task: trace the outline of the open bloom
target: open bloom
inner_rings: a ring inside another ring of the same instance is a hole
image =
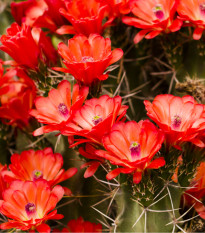
[[[74,85],[71,93],[71,85],[69,81],[63,80],[58,85],[57,89],[53,89],[49,92],[48,97],[36,97],[35,103],[36,109],[30,110],[30,114],[35,117],[38,121],[47,125],[40,128],[34,131],[34,135],[36,136],[53,131],[60,130],[69,119],[72,114],[76,110],[81,107],[88,94],[88,87],[84,87],[80,88],[78,84]]]
[[[198,40],[200,39],[205,28],[205,1],[203,0],[180,0],[177,9],[177,11],[180,16],[179,18],[185,21],[186,21],[190,22],[186,25],[190,26],[194,26],[195,28],[193,35],[193,39]]]
[[[205,108],[203,104],[199,104],[195,101],[193,97],[190,96],[178,97],[168,94],[159,95],[154,98],[153,104],[146,100],[144,102],[147,112],[147,114],[152,120],[156,122],[159,127],[163,130],[166,135],[166,139],[167,143],[172,145],[174,144],[178,145],[185,141],[190,141],[197,145],[197,146],[204,147],[204,143],[200,139],[199,135],[202,133],[205,128]]]
[[[46,28],[54,32],[58,27],[63,25],[66,24],[67,20],[60,14],[59,9],[61,8],[65,8],[65,4],[63,0],[26,0],[28,1],[16,2],[12,2],[11,5],[11,12],[16,22],[20,25],[23,23],[32,27],[35,27]]]
[[[103,80],[107,79],[108,75],[103,73],[107,67],[117,61],[122,57],[123,53],[122,49],[115,49],[111,52],[111,42],[109,38],[105,39],[99,35],[95,34],[91,34],[88,38],[86,36],[80,35],[74,36],[72,39],[68,40],[68,46],[61,42],[58,46],[58,52],[61,56],[65,65],[66,65],[67,69],[63,68],[56,68],[54,69],[72,74],[77,81],[85,85],[90,85],[95,79]]]
[[[83,233],[89,232],[90,233],[99,232],[97,233],[102,233],[102,226],[103,225],[99,224],[92,223],[88,221],[84,221],[82,217],[80,217],[76,220],[70,220],[67,225],[67,227],[62,229],[62,232],[66,232],[70,233],[74,232]],[[58,230],[54,230],[54,233],[56,232],[60,232]]]
[[[83,34],[87,36],[88,36],[92,33],[96,33],[101,34],[106,27],[110,25],[113,20],[113,18],[111,18],[104,23],[104,25],[103,26],[103,21],[107,20],[106,19],[108,7],[103,1],[93,0],[74,0],[70,1],[65,1],[66,9],[61,7],[60,12],[72,25],[72,27],[68,25],[68,26],[65,25],[57,31],[60,34]]]
[[[102,138],[105,134],[109,132],[111,128],[114,123],[119,121],[125,114],[128,107],[124,105],[121,105],[121,97],[119,96],[112,98],[107,95],[103,95],[99,99],[95,98],[86,101],[84,105],[78,110],[74,113],[72,118],[72,122],[68,123],[61,131],[62,134],[70,136],[76,135],[81,136],[87,139],[79,139],[77,144],[85,142],[91,142],[99,144],[103,143],[102,142]]]
[[[40,60],[48,65],[51,64],[55,64],[57,59],[57,54],[51,42],[50,38],[46,36],[44,32],[39,28],[34,28],[32,29],[28,26],[24,24],[20,27],[17,23],[13,23],[10,28],[7,29],[7,35],[3,35],[0,40],[2,44],[0,48],[2,50],[11,56],[15,61],[17,65],[27,69],[31,69],[38,70],[38,65]]]
[[[101,157],[108,160],[112,164],[122,166],[119,168],[115,169],[107,174],[106,178],[109,180],[114,178],[121,173],[129,173],[133,174],[133,182],[138,184],[141,180],[142,174],[145,169],[156,169],[166,164],[165,163],[164,158],[158,158],[152,161],[151,161],[154,156],[160,149],[164,139],[164,134],[154,124],[147,120],[138,123],[134,121],[130,121],[126,123],[122,122],[117,123],[112,127],[111,132],[103,137],[103,144],[106,150],[107,151],[101,150],[97,151],[96,154]]]
[[[194,208],[200,216],[201,217],[204,219],[205,219],[205,207],[203,203],[202,202],[204,198],[205,194],[205,162],[201,162],[199,168],[198,166],[197,171],[193,180],[191,184],[189,189],[187,190],[183,196],[184,202],[185,200],[185,205],[190,206],[194,205]]]
[[[30,118],[29,111],[32,107],[36,94],[36,88],[34,83],[26,74],[23,70],[17,68],[13,69],[9,69],[4,75],[2,67],[2,77],[0,73],[0,104],[1,102],[0,111],[0,117],[4,123],[20,127],[21,128],[27,126]]]
[[[173,0],[166,0],[168,1],[160,0],[131,0],[130,3],[131,12],[133,13],[135,17],[123,17],[122,21],[126,24],[142,29],[134,38],[134,42],[137,43],[145,37],[147,39],[152,39],[158,35],[162,32],[173,32],[178,31],[181,27],[183,22],[179,19],[175,18],[177,3],[179,1]]]
[[[57,214],[57,210],[53,210],[56,206],[56,205],[63,196],[64,192],[63,188],[60,186],[55,186],[52,190],[45,180],[40,180],[35,182],[31,181],[13,181],[8,189],[3,192],[3,200],[0,200],[0,209],[1,213],[8,217],[8,222],[2,223],[0,226],[1,230],[15,228],[24,231],[31,229],[33,230],[35,229],[40,232],[50,232],[50,227],[46,224],[44,222],[50,219],[59,219],[63,218],[63,215]]]
[[[66,171],[62,169],[63,163],[63,158],[61,154],[57,153],[53,153],[52,148],[45,148],[44,150],[40,150],[36,151],[32,150],[24,151],[20,154],[13,154],[11,157],[11,163],[9,167],[11,171],[4,173],[7,181],[10,182],[13,180],[34,181],[41,179],[47,180],[50,185],[53,186],[73,176],[77,172],[77,168],[71,168]]]

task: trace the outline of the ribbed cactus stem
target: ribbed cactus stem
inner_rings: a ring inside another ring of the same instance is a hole
[[[177,231],[177,224],[180,226],[176,219],[179,217],[180,198],[183,191],[179,186],[172,183],[165,183],[165,185],[161,187],[161,191],[155,194],[154,198],[151,204],[145,207],[141,204],[139,199],[132,195],[130,191],[127,186],[123,186],[117,194],[115,199],[118,207],[116,220],[115,222],[117,226],[114,232],[172,232],[175,228]],[[184,219],[180,219],[181,222]]]
[[[122,186],[115,198],[118,207],[117,210],[117,219],[116,223],[117,225],[116,232],[144,232],[144,221],[145,221],[144,217],[142,213],[144,209],[139,205],[137,201],[134,200],[134,198],[131,193],[127,186]],[[135,224],[137,220],[138,219],[140,220]]]

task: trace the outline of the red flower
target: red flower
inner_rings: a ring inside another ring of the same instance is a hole
[[[57,89],[53,89],[49,92],[48,97],[38,97],[35,101],[36,109],[30,110],[30,114],[35,117],[38,121],[47,125],[40,128],[34,131],[34,136],[36,136],[53,131],[60,130],[65,124],[69,119],[72,113],[76,110],[81,107],[88,94],[88,87],[84,87],[80,88],[78,84],[74,84],[72,94],[71,93],[71,86],[70,81],[64,80],[58,85]]]
[[[103,3],[102,1],[94,0],[72,0],[70,1],[65,1],[66,9],[62,8],[61,10],[60,8],[60,13],[72,24],[72,28],[71,26],[64,26],[58,30],[56,31],[60,34],[83,34],[87,36],[88,36],[92,33],[96,33],[101,34],[106,27],[110,25],[114,18],[110,18],[104,25],[102,25],[102,21],[106,20],[105,18],[107,14],[108,6]]]
[[[197,169],[197,171],[193,180],[190,186],[190,189],[186,190],[185,194],[183,196],[185,203],[188,206],[192,206],[194,203],[194,207],[198,214],[204,219],[205,219],[205,207],[203,203],[202,204],[205,194],[205,162],[201,162],[200,166]]]
[[[18,2],[12,2],[11,5],[11,12],[16,22],[20,25],[23,23],[32,27],[48,28],[49,30],[54,31],[56,30],[58,26],[63,26],[66,22],[66,21],[59,11],[60,8],[65,8],[65,5],[63,0],[26,0],[28,1]]]
[[[107,67],[117,61],[122,57],[123,53],[122,49],[116,49],[111,52],[111,42],[109,38],[105,39],[99,35],[95,34],[91,34],[88,38],[82,35],[78,35],[68,41],[68,46],[61,42],[58,46],[58,52],[64,60],[63,61],[67,68],[68,69],[60,68],[54,68],[57,70],[70,73],[74,76],[74,78],[85,85],[90,85],[93,81],[98,79],[100,80],[104,80],[108,78],[108,75],[103,73]]]
[[[7,29],[7,35],[3,35],[1,38],[1,44],[0,49],[9,54],[15,61],[18,65],[24,68],[38,70],[39,59],[44,63],[50,64],[51,63],[55,64],[57,57],[56,51],[52,45],[50,38],[46,37],[45,33],[39,28],[35,28],[31,29],[28,25],[23,24],[21,28],[17,23],[13,23],[10,28]]]
[[[23,70],[15,68],[17,69],[12,69],[8,70],[5,74],[0,77],[0,104],[1,102],[0,111],[0,118],[2,118],[5,123],[17,126],[21,128],[27,126],[29,122],[30,117],[29,112],[33,105],[34,99],[36,95],[36,88],[34,83],[26,74]]]
[[[68,232],[73,233],[71,232],[86,233],[92,233],[97,232],[102,233],[102,226],[103,225],[99,224],[92,223],[88,221],[84,221],[82,217],[80,217],[76,220],[70,220],[67,225],[67,228],[62,228],[64,229],[60,232]],[[59,232],[59,230],[55,229],[54,232]]]
[[[177,10],[180,16],[179,18],[182,20],[191,22],[185,25],[189,26],[194,26],[195,28],[193,35],[193,39],[198,40],[200,39],[205,28],[205,4],[204,0],[180,0],[179,3]]]
[[[79,139],[77,143],[73,144],[73,146],[84,142],[93,142],[98,144],[102,144],[102,138],[105,134],[109,132],[111,128],[114,123],[119,121],[125,114],[128,107],[124,105],[121,105],[121,97],[117,96],[111,99],[108,95],[104,95],[99,98],[100,99],[94,98],[86,101],[83,107],[82,107],[74,113],[72,118],[72,122],[68,123],[65,128],[61,130],[62,134],[70,136],[76,135],[85,137],[88,139]]]
[[[111,132],[103,137],[103,145],[107,151],[101,150],[97,151],[96,154],[101,157],[106,159],[112,163],[112,164],[122,166],[119,168],[115,169],[107,174],[106,178],[109,180],[117,176],[121,173],[133,173],[133,182],[138,184],[141,180],[142,174],[145,169],[157,169],[165,164],[164,158],[158,158],[150,162],[154,156],[160,149],[164,139],[164,136],[161,130],[158,129],[154,124],[147,120],[138,123],[134,121],[126,122],[128,123],[121,122],[117,123],[112,127]]]
[[[0,209],[1,213],[8,217],[8,222],[0,224],[0,229],[9,229],[14,228],[19,229],[24,231],[30,229],[34,230],[35,229],[40,232],[50,232],[50,227],[46,224],[44,222],[50,219],[59,219],[63,218],[63,215],[57,214],[57,210],[52,211],[55,207],[59,200],[63,197],[64,191],[61,186],[55,186],[52,190],[48,184],[45,180],[40,180],[35,182],[29,181],[13,181],[9,188],[3,192],[3,200],[0,200]]]
[[[179,19],[174,19],[174,18],[176,11],[178,1],[174,0],[170,0],[166,1],[162,0],[157,1],[149,0],[131,0],[130,3],[131,12],[137,17],[125,17],[121,20],[125,23],[142,29],[135,37],[133,42],[137,43],[145,37],[147,39],[151,39],[155,37],[161,33],[162,32],[167,32],[165,33],[178,31],[181,27],[183,22]]]
[[[186,141],[190,141],[197,145],[197,146],[204,147],[204,143],[197,137],[202,133],[205,128],[205,109],[203,104],[197,104],[193,97],[189,96],[185,96],[181,98],[168,94],[163,95],[158,95],[151,104],[148,100],[144,101],[145,107],[146,105],[147,114],[152,120],[156,122],[166,135],[166,139],[167,143],[172,145],[175,144],[179,144]]]
[[[63,158],[61,154],[57,153],[53,153],[52,148],[45,148],[44,150],[40,150],[36,151],[32,150],[24,151],[20,154],[13,154],[11,157],[11,164],[9,165],[10,171],[7,172],[5,178],[9,182],[15,180],[32,181],[36,181],[40,179],[46,179],[50,185],[53,186],[71,177],[76,174],[78,168],[71,168],[66,171],[62,169],[63,163]]]

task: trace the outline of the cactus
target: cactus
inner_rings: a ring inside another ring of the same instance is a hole
[[[46,48],[49,44],[44,45],[42,40],[35,52],[39,55],[34,68],[25,58],[25,64],[17,61],[15,65],[24,73],[15,73],[14,79],[22,84],[25,92],[32,89],[23,106],[31,105],[25,115],[28,119],[22,119],[23,112],[15,113],[25,108],[16,101],[14,112],[10,115],[12,105],[9,100],[11,93],[2,91],[0,95],[0,139],[1,163],[10,165],[7,172],[0,165],[0,198],[7,189],[11,193],[12,181],[8,178],[15,160],[9,158],[14,154],[20,154],[28,150],[43,150],[47,147],[52,148],[54,154],[61,154],[64,162],[62,173],[71,168],[78,168],[78,173],[60,183],[64,188],[65,194],[56,207],[59,213],[64,214],[64,219],[49,220],[42,218],[40,223],[25,224],[24,219],[13,227],[10,231],[29,230],[42,232],[46,224],[48,232],[56,232],[56,228],[60,231],[65,227],[70,230],[68,222],[73,219],[84,224],[80,216],[98,226],[104,232],[204,232],[205,226],[204,194],[203,171],[199,171],[201,165],[204,161],[205,127],[204,44],[204,36],[199,40],[192,40],[192,25],[195,31],[205,28],[205,24],[199,28],[197,22],[188,18],[181,29],[183,21],[179,8],[177,14],[175,5],[177,1],[173,1],[174,16],[169,16],[169,25],[163,21],[163,3],[150,8],[156,20],[149,28],[143,26],[143,19],[136,25],[131,20],[139,9],[140,1],[119,1],[123,6],[123,11],[117,15],[114,7],[102,18],[106,22],[96,34],[88,33],[90,27],[84,27],[85,31],[78,34],[75,25],[59,25],[54,20],[55,30],[46,24],[49,39],[58,50],[55,54],[57,62],[50,58]],[[3,1],[0,13],[4,23],[0,31],[3,35],[13,20],[9,13],[10,5]],[[69,7],[72,1],[58,1],[63,4],[60,11],[63,22],[67,22]],[[1,220],[1,229],[8,229],[6,217],[11,218],[0,203]],[[75,60],[77,50],[85,53],[90,50],[95,43],[95,56],[81,55],[81,61]],[[8,76],[6,68],[12,68],[2,61],[0,65],[0,75],[2,79]],[[33,203],[29,202],[26,206],[34,209],[24,210],[28,218],[36,211]],[[61,35],[62,30],[71,30],[76,36]],[[170,108],[179,109],[173,116],[169,115],[172,110],[166,111],[168,104]],[[0,83],[0,91],[14,81]],[[8,55],[1,51],[0,56],[4,61],[8,59]],[[96,4],[106,4],[106,10],[111,2],[106,0]],[[22,92],[18,90],[15,99],[21,98]],[[19,18],[14,12],[16,6],[14,3],[12,10],[14,17]],[[92,120],[88,119],[92,114],[91,110],[96,111]],[[50,114],[51,106],[53,102],[55,111]],[[153,4],[150,0],[145,7],[148,12],[148,6]],[[182,124],[187,130],[179,130]],[[140,138],[138,142],[136,138],[139,130]],[[8,183],[5,188],[1,179]],[[144,31],[146,39],[140,38]],[[2,203],[8,201],[2,196]],[[197,174],[201,175],[200,179],[196,180]],[[83,120],[89,123],[84,127]],[[188,20],[193,23],[186,26]],[[5,42],[2,38],[2,50]],[[29,182],[36,182],[33,177]],[[188,115],[182,117],[181,112]],[[204,11],[204,5],[199,8]],[[60,99],[66,102],[56,102]],[[133,134],[134,126],[137,130]],[[47,103],[42,107],[42,102]],[[154,110],[159,109],[159,114]],[[162,121],[167,117],[167,122]],[[85,0],[80,4],[86,4]],[[96,109],[101,109],[98,113]]]

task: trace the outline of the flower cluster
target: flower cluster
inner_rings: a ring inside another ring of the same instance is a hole
[[[100,164],[107,160],[112,164],[120,166],[120,167],[108,172],[107,179],[112,179],[121,173],[133,174],[133,179],[134,183],[139,183],[143,172],[147,169],[156,169],[164,165],[165,161],[163,157],[153,158],[160,149],[165,138],[166,145],[179,147],[185,142],[189,141],[200,147],[204,147],[203,134],[205,127],[205,110],[204,105],[197,103],[191,96],[177,97],[170,95],[158,95],[151,104],[148,100],[144,102],[146,107],[148,116],[158,124],[160,129],[148,120],[137,122],[131,121],[124,123],[127,107],[121,104],[121,97],[119,96],[112,98],[106,95],[104,95],[99,98],[94,98],[85,101],[84,105],[79,107],[72,112],[70,117],[64,123],[63,127],[56,125],[54,128],[70,138],[71,147],[76,146],[83,143],[87,144],[78,150],[84,157],[92,161],[85,163],[82,167],[89,167],[84,176],[89,177],[93,175]],[[54,106],[59,106],[58,98],[55,98]],[[51,115],[56,115],[54,111]],[[49,121],[43,123],[49,123]]]
[[[134,26],[137,28],[142,29],[134,38],[134,42],[137,43],[145,37],[147,39],[151,39],[157,36],[162,32],[167,33],[178,31],[183,26],[193,26],[194,28],[193,39],[197,40],[200,39],[205,28],[205,20],[204,16],[205,12],[205,8],[204,1],[193,0],[171,0],[167,1],[159,0],[161,1],[143,0],[129,0],[131,12],[133,13],[134,17],[127,16],[123,17],[122,21],[126,24]]]
[[[189,162],[190,167],[194,157],[191,153],[193,148],[199,151],[205,149],[205,105],[196,101],[193,97],[188,95],[180,97],[169,94],[159,94],[152,101],[144,100],[147,115],[153,122],[148,119],[138,121],[128,120],[129,109],[125,103],[132,93],[122,97],[115,93],[124,93],[123,81],[128,82],[127,73],[127,68],[122,59],[120,65],[112,65],[129,53],[133,45],[124,53],[122,49],[118,47],[118,38],[114,38],[112,27],[118,26],[117,31],[124,27],[133,26],[139,30],[134,39],[134,43],[140,42],[143,38],[151,39],[161,34],[166,34],[178,31],[183,27],[194,26],[193,39],[200,39],[205,28],[205,2],[201,0],[60,0],[25,0],[11,3],[11,12],[15,20],[0,39],[1,43],[0,49],[9,55],[13,60],[4,62],[0,60],[0,118],[9,130],[13,127],[19,127],[11,137],[14,143],[10,146],[16,151],[11,156],[11,163],[7,166],[0,165],[0,213],[8,218],[8,221],[0,224],[1,230],[14,228],[18,230],[27,231],[50,232],[51,228],[46,221],[63,218],[63,215],[57,213],[57,205],[64,195],[71,197],[72,193],[70,189],[58,184],[74,176],[77,172],[77,168],[73,167],[67,170],[63,169],[63,156],[59,153],[53,153],[53,149],[49,146],[54,143],[49,137],[53,131],[58,135],[62,135],[69,143],[69,147],[76,150],[82,162],[79,167],[87,169],[84,174],[85,178],[93,176],[101,164],[107,174],[103,176],[108,180],[114,179],[121,184],[121,180],[132,187],[132,194],[140,193],[142,187],[153,185],[148,191],[152,197],[158,190],[155,180],[166,183],[167,191],[171,178],[177,182],[178,173],[187,174],[188,166],[186,172],[180,170],[186,162],[186,147],[191,158]],[[205,219],[205,208],[202,203],[205,193],[204,169],[205,163],[201,159],[195,167],[200,164],[190,187],[183,195],[186,205],[193,205],[198,214]],[[102,225],[85,221],[80,217],[76,220],[70,220],[62,232],[102,232]],[[46,145],[44,149],[21,151],[15,143],[19,132],[23,134],[38,147],[39,139],[35,140],[36,136],[47,134],[42,137]],[[119,83],[119,90],[109,92],[102,84],[106,80],[109,87],[109,78],[110,72],[114,72],[119,69],[118,77],[114,75]],[[126,49],[130,42],[129,37],[122,47]],[[0,140],[7,140],[6,136],[1,133]],[[110,206],[116,195],[112,193]],[[141,183],[150,178],[150,184]],[[151,201],[151,197],[145,197],[146,201]],[[10,65],[5,71],[2,66]],[[109,182],[102,181],[106,184],[116,186]],[[168,158],[173,152],[173,158]],[[117,190],[123,187],[119,186]]]
[[[50,232],[50,227],[45,222],[50,219],[59,219],[63,218],[63,215],[57,214],[57,210],[54,210],[56,204],[60,201],[64,194],[70,195],[71,193],[70,189],[64,188],[57,184],[73,176],[77,172],[77,168],[71,168],[66,171],[62,169],[63,163],[62,155],[58,153],[54,153],[50,147],[45,149],[36,151],[32,150],[24,151],[20,154],[13,154],[11,158],[11,163],[8,171],[6,166],[1,166],[0,174],[1,182],[1,192],[0,209],[1,213],[8,217],[8,222],[3,223],[0,225],[1,229],[7,229],[16,228],[22,230],[31,230],[35,229],[40,232]]]

